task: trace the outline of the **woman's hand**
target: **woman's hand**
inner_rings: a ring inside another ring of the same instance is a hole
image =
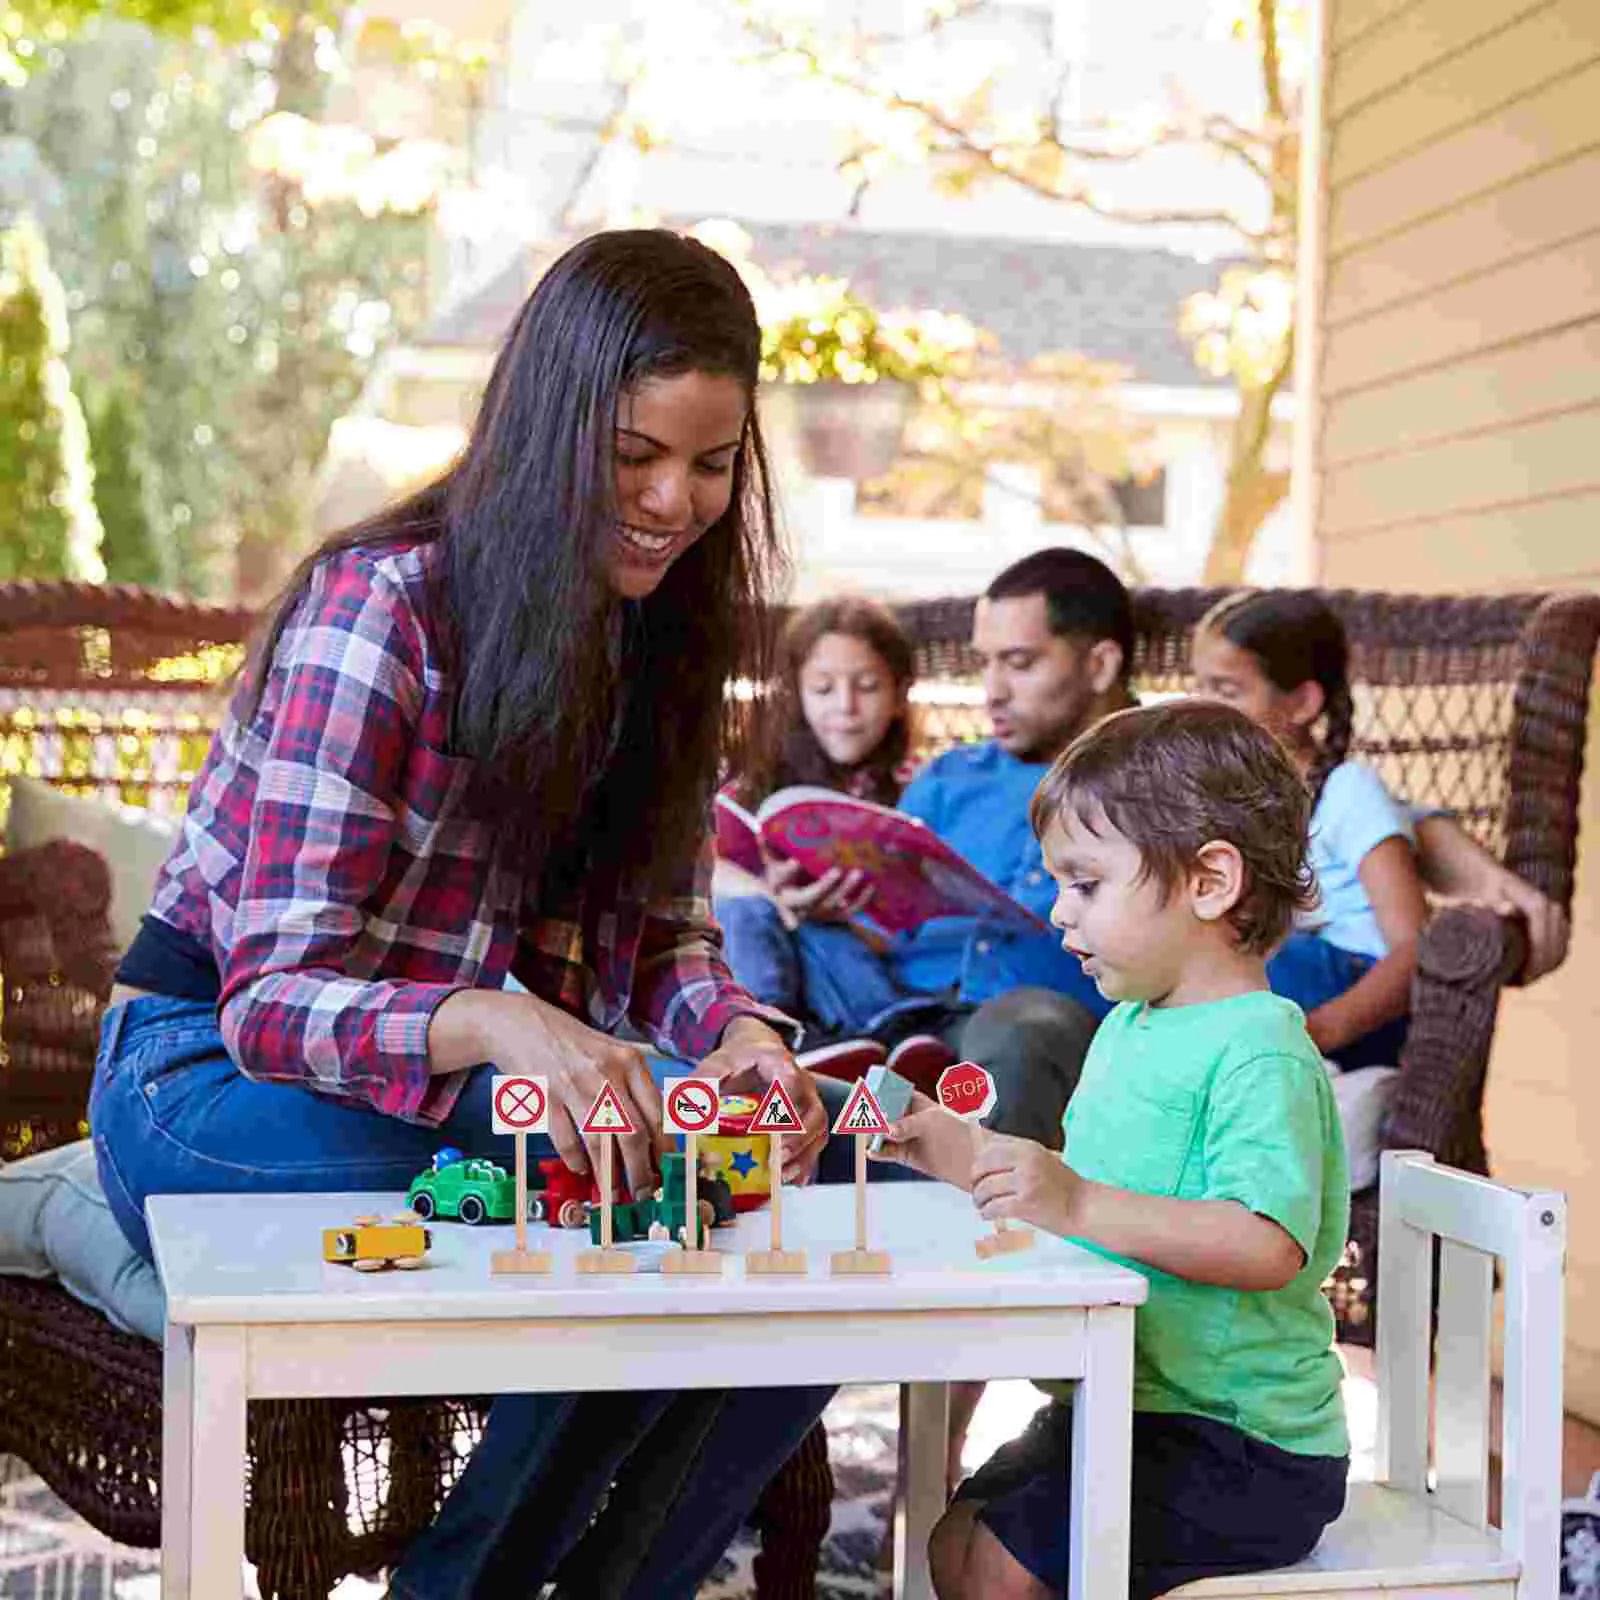
[[[828,1119],[812,1074],[799,1067],[784,1040],[766,1023],[755,1016],[737,1016],[725,1029],[718,1047],[700,1063],[700,1073],[720,1079],[725,1092],[763,1095],[774,1080],[782,1083],[802,1120],[803,1132],[785,1136],[783,1181],[792,1183],[809,1181],[829,1135]]]
[[[586,1140],[579,1130],[591,1106],[608,1083],[636,1128],[633,1134],[617,1136],[626,1182],[632,1193],[647,1193],[655,1184],[654,1131],[661,1126],[661,1101],[642,1050],[598,1031],[535,996],[502,991],[468,989],[451,994],[434,1012],[429,1031],[430,1064],[437,1074],[492,1061],[499,1072],[546,1077],[550,1096],[549,1133],[557,1152],[573,1172],[598,1174],[600,1167],[598,1136]]]
[[[913,1093],[909,1112],[892,1124],[873,1157],[897,1162],[964,1190],[971,1190],[974,1160],[979,1142],[987,1136],[973,1124],[958,1117],[919,1092]]]
[[[1013,1219],[1028,1222],[1062,1237],[1079,1232],[1073,1218],[1087,1184],[1064,1163],[1060,1155],[1033,1140],[991,1133],[982,1140],[971,1166],[971,1189],[975,1205],[985,1220]]]
[[[844,921],[865,909],[872,897],[873,887],[867,874],[860,869],[831,868],[814,880],[804,880],[800,863],[768,855],[765,879],[768,888],[780,906],[796,920]]]

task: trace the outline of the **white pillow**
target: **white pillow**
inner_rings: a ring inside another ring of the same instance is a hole
[[[154,1267],[135,1251],[112,1216],[98,1176],[91,1140],[81,1140],[0,1167],[0,1272],[33,1278],[56,1277],[72,1295],[107,1317],[117,1328],[161,1341],[165,1316],[164,1294]]]
[[[1346,1146],[1350,1188],[1353,1194],[1378,1182],[1381,1125],[1399,1073],[1397,1067],[1375,1066],[1345,1071],[1332,1062],[1324,1060],[1335,1100],[1339,1110]]]
[[[106,862],[111,881],[111,900],[108,917],[113,945],[119,954],[128,949],[149,906],[156,877],[177,837],[178,823],[138,808],[63,792],[40,780],[19,776],[11,779],[10,813],[7,828],[7,850],[11,854],[56,839],[70,840],[95,850]]]

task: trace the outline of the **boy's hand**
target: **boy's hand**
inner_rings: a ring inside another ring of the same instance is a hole
[[[1012,1219],[1028,1222],[1062,1237],[1078,1233],[1074,1217],[1088,1184],[1065,1165],[1060,1155],[1029,1139],[990,1133],[977,1145],[971,1166],[970,1187],[977,1210],[987,1220]]]
[[[965,1190],[971,1190],[974,1153],[984,1135],[980,1129],[949,1112],[919,1092],[913,1092],[909,1113],[893,1123],[872,1158],[900,1162],[915,1170]]]

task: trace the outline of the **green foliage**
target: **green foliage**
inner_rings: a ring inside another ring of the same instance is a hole
[[[312,478],[333,421],[352,404],[377,353],[421,316],[430,232],[427,214],[366,216],[347,198],[313,206],[292,182],[251,165],[248,134],[286,101],[314,113],[327,95],[327,77],[310,61],[315,39],[301,35],[231,49],[156,37],[144,29],[119,24],[90,26],[81,38],[56,48],[24,90],[12,96],[12,128],[32,142],[61,195],[45,222],[73,315],[75,366],[90,393],[121,396],[135,427],[135,452],[156,549],[174,586],[204,596],[269,586],[306,538]]]
[[[162,588],[170,586],[171,576],[151,508],[141,442],[131,404],[124,393],[117,390],[89,411],[89,437],[94,467],[95,499],[104,531],[102,550],[108,581]]]
[[[46,243],[30,218],[22,217],[0,235],[0,578],[102,578],[99,554],[100,530],[91,493],[92,480],[84,422],[66,367],[67,328],[61,288],[51,269]]]

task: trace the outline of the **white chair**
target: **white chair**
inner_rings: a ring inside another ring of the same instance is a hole
[[[1185,1597],[1352,1596],[1381,1592],[1389,1600],[1438,1595],[1555,1600],[1559,1589],[1565,1197],[1557,1192],[1528,1193],[1444,1166],[1416,1152],[1386,1152],[1381,1171],[1377,1370],[1379,1407],[1375,1483],[1352,1484],[1346,1509],[1308,1559],[1289,1569],[1193,1582],[1172,1592]],[[1488,1524],[1491,1318],[1496,1258],[1505,1272],[1501,1528]],[[1435,1238],[1440,1244],[1432,1472],[1429,1459],[1430,1310]]]

